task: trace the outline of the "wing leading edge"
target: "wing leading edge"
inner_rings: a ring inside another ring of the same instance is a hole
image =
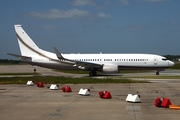
[[[60,61],[64,61],[68,63],[68,64],[71,63],[74,67],[78,67],[80,69],[90,70],[93,69],[100,69],[104,66],[101,64],[93,63],[81,61],[71,60],[63,57],[61,53],[58,51],[56,47],[53,47],[55,53],[57,57]]]

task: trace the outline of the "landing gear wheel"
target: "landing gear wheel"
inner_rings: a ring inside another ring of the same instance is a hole
[[[90,73],[89,71],[89,76],[96,76],[97,75],[96,71],[91,71]]]
[[[93,72],[89,72],[89,76],[93,76]]]
[[[159,75],[159,71],[158,72],[157,70],[156,75]]]
[[[97,74],[96,71],[93,72],[94,76],[98,75]]]
[[[32,70],[35,72],[33,73],[36,73],[36,69]]]

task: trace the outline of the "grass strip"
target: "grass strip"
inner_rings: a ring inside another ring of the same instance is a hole
[[[120,78],[116,79],[110,78],[93,78],[89,77],[85,78],[75,78],[63,77],[47,76],[35,76],[31,77],[1,77],[0,79],[0,83],[3,84],[24,84],[28,83],[26,82],[30,80],[32,81],[36,84],[38,82],[43,82],[45,84],[71,84],[69,83],[74,84],[86,84],[103,83],[147,83],[147,81],[132,80],[127,78]]]
[[[126,78],[139,78],[152,79],[180,79],[180,76],[123,76]]]

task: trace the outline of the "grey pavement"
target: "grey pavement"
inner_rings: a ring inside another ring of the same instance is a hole
[[[179,83],[169,83],[165,82],[163,83],[143,83],[135,84],[137,83],[125,84],[66,84],[70,86],[73,92],[69,93],[65,93],[60,90],[50,90],[47,88],[51,85],[46,84],[44,88],[39,88],[35,86],[17,85],[0,85],[0,119],[3,120],[57,120],[61,119],[72,120],[107,120],[111,119],[114,120],[118,119],[127,120],[157,120],[161,119],[166,120],[175,120],[180,119],[180,110],[171,110],[168,108],[158,108],[153,105],[154,102],[157,97],[168,97],[173,104],[180,104],[180,90]],[[136,94],[140,94],[142,103],[131,103],[124,101],[129,93]],[[105,90],[110,92],[113,98],[111,99],[103,99],[99,98],[98,93],[103,90]],[[79,88],[90,88],[91,96],[84,96],[78,95]],[[59,88],[61,88],[66,85],[60,85]]]
[[[171,110],[168,108],[158,108],[153,105],[154,102],[157,97],[168,97],[173,104],[180,104],[180,84],[179,79],[173,80],[150,80],[155,82],[149,83],[136,83],[114,84],[66,84],[70,86],[73,92],[69,93],[65,93],[60,90],[50,90],[47,88],[51,85],[47,84],[46,83],[44,88],[38,88],[37,86],[15,85],[17,84],[9,85],[0,85],[0,119],[3,120],[57,120],[61,119],[72,120],[110,120],[108,119],[117,120],[153,120],[175,120],[180,119],[180,110]],[[27,72],[33,72],[33,69],[36,68],[38,72],[44,75],[51,75],[74,76],[80,76],[78,75],[70,74],[55,72],[51,70],[35,66],[25,65],[21,66],[17,65],[13,66],[0,66],[0,73]],[[128,94],[140,94],[142,103],[130,103],[125,101]],[[113,98],[111,99],[103,99],[99,98],[98,93],[103,90],[105,90],[110,92]],[[91,96],[84,96],[78,95],[79,88],[90,88]],[[180,71],[172,70],[168,70],[162,74],[174,75],[178,75]],[[140,75],[143,74],[152,74],[150,73],[136,73]],[[59,89],[66,85],[60,84]]]
[[[34,69],[36,69],[36,72],[42,74],[44,76],[65,76],[74,77],[78,77],[89,76],[86,74],[73,74],[60,72],[56,72],[51,69],[49,69],[41,67],[29,65],[0,65],[0,73],[34,73]]]

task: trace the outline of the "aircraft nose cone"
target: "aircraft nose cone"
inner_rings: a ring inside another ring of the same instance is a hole
[[[169,66],[174,66],[174,62],[170,61],[169,62]]]

